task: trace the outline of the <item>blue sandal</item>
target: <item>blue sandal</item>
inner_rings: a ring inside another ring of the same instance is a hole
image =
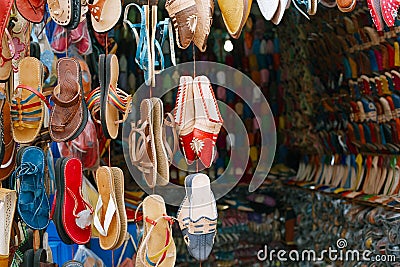
[[[17,161],[17,166],[18,166],[11,177],[10,183],[13,189],[17,190],[18,196],[18,200],[17,205],[19,214],[22,220],[31,228],[35,230],[41,230],[47,227],[49,223],[50,207],[49,202],[44,183],[44,174],[45,162],[43,150],[37,147],[27,147],[21,148],[18,152]]]

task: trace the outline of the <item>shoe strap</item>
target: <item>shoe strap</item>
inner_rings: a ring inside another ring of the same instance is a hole
[[[25,103],[27,102],[35,96],[39,97],[40,100],[44,102],[49,109],[50,111],[51,109],[51,107],[45,96],[39,91],[41,88],[39,85],[37,89],[35,89],[27,85],[25,85],[21,84],[17,86],[15,90],[20,89],[22,89],[30,91],[32,94],[27,98],[23,100],[21,100],[21,103]],[[13,96],[15,97],[13,99],[13,103],[15,103],[15,101],[14,99],[18,97]]]
[[[163,127],[163,142],[168,155],[169,155],[169,163],[171,164],[173,160],[174,156],[174,155],[178,149],[179,140],[178,137],[176,130],[176,124],[174,118],[174,116],[170,113],[165,113],[166,117],[164,120]],[[173,137],[173,144],[172,149],[167,141],[166,134],[166,127],[170,127],[172,129]]]
[[[145,238],[142,243],[138,251],[143,251],[145,248],[146,262],[152,266],[159,266],[165,259],[168,255],[167,254],[168,250],[171,246],[173,241],[172,230],[172,221],[171,217],[164,215],[159,218],[153,221],[153,220]],[[165,229],[166,231],[166,237],[165,244],[164,248],[160,250],[160,251],[153,255],[148,255],[148,243],[151,237],[151,234],[153,230],[160,220],[166,220],[169,222],[169,226]],[[142,258],[140,258],[141,262],[146,265]],[[139,252],[138,255],[143,255],[141,254],[143,253]]]
[[[108,232],[112,219],[114,215],[117,210],[116,208],[116,204],[113,199],[111,194],[110,193],[109,203],[108,203],[106,212],[104,220],[104,227],[101,223],[99,217],[99,213],[102,209],[103,205],[103,201],[101,195],[99,195],[99,196],[94,214],[94,225],[95,227],[102,236],[107,236]]]

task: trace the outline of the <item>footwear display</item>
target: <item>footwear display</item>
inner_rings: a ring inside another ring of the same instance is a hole
[[[400,89],[399,0],[320,0],[142,0],[125,2],[118,0],[4,0],[0,7],[0,228],[0,267],[37,266],[135,266],[143,267],[226,266],[395,266],[400,260]],[[373,260],[386,258],[385,263],[363,259],[332,259],[320,253],[330,248],[340,252],[368,252]],[[273,255],[272,251],[281,256],[314,250],[319,260],[303,259],[291,260],[290,264]]]

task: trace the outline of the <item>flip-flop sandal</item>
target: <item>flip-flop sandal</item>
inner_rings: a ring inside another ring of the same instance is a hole
[[[83,89],[81,85],[81,76],[79,63],[74,58],[59,58],[57,65],[58,79],[58,84],[54,89],[52,100],[55,104],[51,111],[50,118],[50,125],[49,129],[51,137],[55,142],[62,142],[72,140],[79,136],[86,126],[88,113],[85,101]]]
[[[0,191],[0,229],[4,229],[4,231],[0,237],[0,258],[3,256],[7,256],[7,260],[10,253],[9,248],[10,248],[11,232],[17,200],[17,196],[15,191],[3,188],[1,188]]]
[[[276,12],[278,8],[279,2],[279,0],[257,0],[258,5],[261,12],[261,13],[266,20],[271,20]],[[289,0],[288,2],[290,2]]]
[[[19,65],[19,84],[13,92],[11,103],[12,132],[15,141],[19,143],[30,143],[34,141],[41,129],[44,118],[45,110],[45,104],[50,110],[50,105],[44,96],[42,87],[43,83],[43,65],[37,58],[27,57],[22,59]]]
[[[18,195],[18,211],[21,218],[30,228],[37,230],[41,230],[47,227],[49,223],[50,206],[44,185],[44,169],[45,167],[43,150],[36,147],[27,147],[20,150],[17,159],[18,160],[17,164],[18,166],[11,177],[10,183],[12,187],[17,189]],[[19,185],[17,188],[17,180]]]
[[[121,2],[120,0],[95,0],[92,4],[88,4],[90,15],[91,13],[91,19],[92,25],[94,30],[99,33],[103,33],[108,31],[112,29],[117,23],[120,17],[122,9]]]
[[[197,27],[198,21],[198,11],[197,6],[195,0],[168,0],[165,5],[165,8],[167,11],[174,27],[175,32],[176,42],[179,48],[184,49],[188,48],[195,36],[195,32]]]
[[[146,197],[141,205],[143,206],[143,219],[144,229],[143,238],[138,250],[136,260],[136,266],[142,266],[149,267],[153,266],[168,267],[175,265],[176,257],[176,247],[172,235],[172,218],[168,217],[166,210],[165,203],[162,197],[158,195],[151,195]]]
[[[61,162],[61,170],[60,175],[62,186],[64,186],[64,197],[62,209],[62,220],[65,231],[73,242],[77,244],[85,244],[90,241],[91,231],[91,225],[93,210],[91,206],[85,200],[82,196],[82,164],[80,160],[75,158],[67,158]]]
[[[193,80],[193,85],[195,112],[195,124],[193,132],[193,138],[191,142],[191,147],[205,167],[210,167],[214,159],[215,143],[216,141],[223,122],[210,81],[206,76],[198,76]]]
[[[42,21],[44,16],[45,10],[45,6],[46,1],[44,0],[16,0],[15,4],[20,14],[27,20],[33,23],[38,23]]]
[[[99,237],[100,241],[100,247],[105,250],[114,249],[118,242],[120,237],[121,229],[121,223],[120,216],[118,208],[118,203],[116,202],[116,198],[114,181],[111,168],[102,166],[96,172],[96,181],[99,193],[99,198],[96,206],[94,218],[94,224],[100,235]]]
[[[119,69],[118,60],[116,55],[110,54],[106,58],[101,55],[99,59],[100,63],[100,71],[99,75],[100,83],[100,113],[101,123],[104,135],[109,139],[116,139],[118,135],[119,125],[125,121],[130,111],[131,97],[126,94],[121,90],[117,88],[117,84],[119,75]],[[119,115],[120,111],[123,115],[123,119],[119,120]],[[101,72],[102,68],[102,62],[104,62],[104,72]]]
[[[186,244],[191,255],[198,260],[201,261],[207,260],[212,250],[216,233],[218,213],[215,199],[210,187],[210,178],[204,174],[196,174],[185,181],[185,185],[190,206],[189,211],[189,216],[190,220],[187,234],[184,238]]]
[[[187,163],[191,164],[198,158],[197,155],[190,145],[193,139],[193,133],[195,122],[195,105],[193,97],[193,78],[190,76],[181,76],[180,79],[178,91],[176,99],[175,109],[174,118],[175,116],[176,129],[179,136],[180,142],[180,146]]]
[[[117,167],[111,167],[111,169],[114,181],[115,191],[115,197],[117,202],[118,210],[120,217],[121,225],[121,229],[118,241],[115,246],[114,249],[120,248],[123,243],[124,243],[128,233],[127,230],[128,225],[127,222],[127,217],[125,209],[124,192],[124,175],[121,169]]]
[[[205,52],[207,47],[207,42],[211,27],[213,21],[214,5],[214,0],[208,0],[204,1],[202,0],[195,0],[198,12],[198,19],[193,41],[196,46],[198,47],[201,52]]]

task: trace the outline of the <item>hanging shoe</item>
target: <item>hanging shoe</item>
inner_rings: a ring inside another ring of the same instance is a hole
[[[215,144],[223,122],[215,97],[210,81],[206,76],[199,76],[194,79],[193,84],[193,90],[195,110],[195,123],[193,133],[193,138],[190,145],[192,149],[197,155],[206,168],[210,167],[214,159]]]
[[[367,0],[368,9],[369,9],[372,19],[377,30],[378,31],[383,31],[384,24],[383,23],[382,9],[381,8],[380,0]]]
[[[192,164],[197,158],[195,151],[191,148],[191,143],[193,139],[193,132],[195,124],[195,113],[193,97],[193,78],[190,76],[182,76],[180,79],[180,83],[176,100],[174,117],[180,141],[179,142],[184,156],[188,164]]]

